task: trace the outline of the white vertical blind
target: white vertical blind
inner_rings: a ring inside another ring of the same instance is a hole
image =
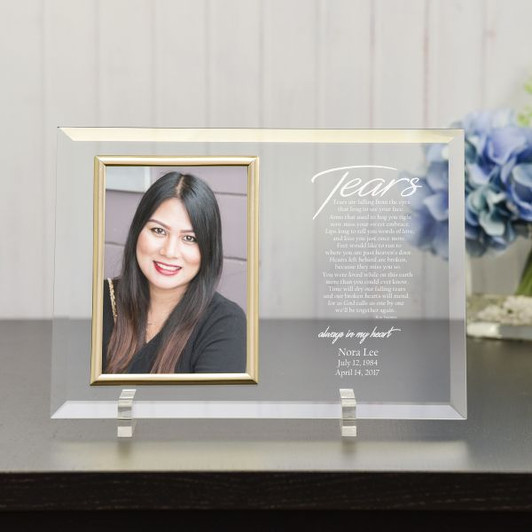
[[[209,5],[209,13],[207,25],[208,43],[208,91],[209,127],[257,127],[260,118],[261,44],[260,2],[253,0],[227,0],[223,2],[211,1]]]
[[[109,1],[100,1],[98,12],[98,86],[100,106],[98,118],[101,124],[111,126],[118,124],[126,126],[140,126],[153,123],[155,111],[155,95],[153,90],[154,70],[153,56],[154,38],[154,3],[149,0],[113,0]]]
[[[160,0],[151,3],[155,12],[153,34],[154,46],[153,53],[154,73],[153,87],[156,92],[154,99],[156,114],[155,125],[159,127],[205,127],[208,123],[208,29],[206,24],[208,13],[206,0]]]
[[[0,212],[2,229],[0,271],[1,284],[0,291],[1,316],[6,317],[39,317],[51,310],[49,302],[51,272],[46,270],[47,232],[45,228],[50,213],[45,208],[45,194],[46,184],[43,172],[45,162],[44,145],[44,79],[45,65],[43,61],[44,20],[42,3],[29,0],[0,4],[0,68],[1,76],[0,95],[0,162],[2,185],[0,195]]]
[[[469,112],[480,109],[483,105],[484,82],[483,70],[484,16],[486,0],[471,0],[467,2],[453,0],[444,2],[431,2],[428,6],[429,11],[428,16],[427,43],[428,47],[425,77],[427,81],[426,93],[427,107],[427,127],[445,127],[454,121],[459,119]]]
[[[317,51],[318,62],[316,75],[317,105],[317,126],[331,128],[371,128],[371,108],[368,104],[371,100],[371,72],[373,59],[372,50],[372,0],[337,0],[333,10],[328,0],[319,0],[318,25],[316,34],[319,44]]]
[[[263,99],[261,103],[263,107],[264,127],[312,127],[316,126],[317,110],[317,54],[320,44],[317,39],[318,16],[317,0],[272,0],[262,3],[262,37],[263,61],[262,65]]]
[[[374,83],[371,105],[374,119],[372,127],[381,128],[415,128],[424,126],[426,49],[426,12],[428,4],[425,0],[400,0],[392,2],[384,0],[375,0],[375,34],[374,55],[372,59]]]

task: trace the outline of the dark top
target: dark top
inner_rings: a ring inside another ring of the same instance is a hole
[[[205,313],[194,329],[176,365],[175,373],[246,373],[246,317],[240,306],[216,292]],[[150,373],[152,367],[161,344],[163,327],[160,332],[141,348],[134,356],[126,373]],[[108,281],[104,281],[103,337],[103,355],[102,364],[105,369],[107,348],[114,325]],[[117,281],[113,281],[116,296],[119,289]]]

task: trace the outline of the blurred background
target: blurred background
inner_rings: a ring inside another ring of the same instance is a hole
[[[0,213],[3,236],[2,242],[0,318],[44,318],[52,315],[54,206],[56,127],[64,126],[340,128],[444,128],[473,111],[511,107],[519,112],[527,102],[523,87],[532,74],[532,2],[526,0],[84,0],[3,0],[0,4],[0,62],[2,77],[0,108],[0,163],[2,170]],[[475,259],[470,276],[476,290],[487,291],[486,285],[495,282],[501,291],[513,292],[531,244],[524,238],[516,241],[502,257],[503,261]]]

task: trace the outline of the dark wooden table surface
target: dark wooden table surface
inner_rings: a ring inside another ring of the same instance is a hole
[[[294,512],[309,510],[409,511],[420,510],[440,511],[532,512],[532,346],[528,343],[468,340],[468,419],[464,421],[359,421],[359,436],[354,443],[341,442],[336,421],[244,420],[142,420],[132,442],[117,442],[113,420],[50,421],[50,360],[51,324],[46,321],[0,322],[0,351],[3,367],[0,377],[0,509],[6,512],[28,511],[134,510],[284,510]]]

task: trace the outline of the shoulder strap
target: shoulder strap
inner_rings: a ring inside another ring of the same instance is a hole
[[[111,278],[107,279],[109,285],[110,295],[112,310],[114,321],[116,323],[117,316],[116,303],[114,287],[113,282]]]

